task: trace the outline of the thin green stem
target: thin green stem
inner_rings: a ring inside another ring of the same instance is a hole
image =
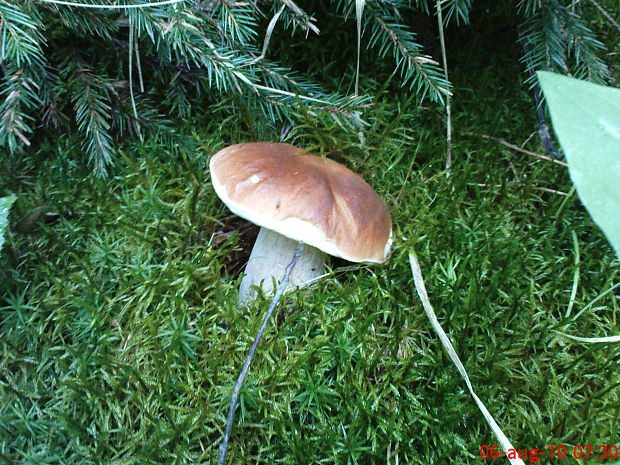
[[[448,171],[451,167],[452,163],[451,147],[452,139],[451,110],[451,102],[450,95],[446,95],[446,115],[447,119],[446,126],[446,168]],[[437,9],[439,33],[442,56],[442,61],[445,78],[446,81],[449,81],[448,75],[447,58],[445,46],[444,31],[444,27],[441,4],[441,0],[437,0]],[[449,177],[449,170],[447,173]]]

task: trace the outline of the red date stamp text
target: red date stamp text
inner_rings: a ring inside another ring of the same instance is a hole
[[[479,449],[479,456],[483,459],[497,459],[501,458],[516,459],[518,458],[533,463],[539,462],[541,458],[558,459],[574,458],[577,459],[598,459],[602,460],[609,459],[619,459],[619,445],[551,445],[544,448],[526,448],[510,449],[506,451],[502,450],[499,445],[481,445]]]

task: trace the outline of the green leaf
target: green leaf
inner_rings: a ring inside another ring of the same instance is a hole
[[[566,155],[570,174],[579,195],[586,208],[594,220],[602,230],[620,258],[620,89],[603,86],[539,70],[537,74],[549,106],[552,122],[559,141]]]
[[[4,242],[4,232],[8,225],[8,217],[10,208],[15,200],[16,200],[16,196],[9,196],[0,198],[0,252]]]

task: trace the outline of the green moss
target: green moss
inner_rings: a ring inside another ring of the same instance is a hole
[[[393,215],[398,245],[388,265],[333,272],[310,292],[295,294],[282,304],[261,345],[241,395],[228,463],[387,463],[427,464],[480,463],[478,447],[496,442],[461,380],[431,329],[414,290],[405,247],[416,247],[432,302],[477,391],[515,446],[544,448],[549,445],[616,443],[620,410],[620,345],[585,345],[569,341],[551,330],[591,336],[620,333],[617,295],[608,294],[574,321],[564,318],[578,265],[579,278],[573,314],[617,281],[619,268],[610,248],[577,199],[535,189],[540,186],[568,193],[571,184],[563,167],[515,153],[475,134],[491,134],[521,145],[537,126],[528,94],[508,79],[496,93],[501,78],[486,71],[473,80],[467,66],[456,69],[454,169],[448,178],[444,171],[444,142],[441,118],[397,94],[381,96],[368,115],[372,123],[362,143],[357,135],[300,124],[289,136],[297,144],[311,146],[359,171],[385,199]],[[230,393],[268,302],[262,300],[249,312],[236,309],[237,278],[226,264],[244,245],[239,234],[223,235],[231,215],[213,194],[206,168],[209,154],[227,143],[252,138],[231,119],[207,125],[197,132],[204,151],[179,158],[154,143],[127,147],[112,179],[101,181],[74,162],[74,151],[1,161],[3,173],[0,195],[18,194],[11,221],[41,205],[54,206],[61,218],[28,234],[11,232],[0,257],[0,282],[5,290],[0,302],[0,456],[9,463],[100,464],[213,463],[221,440]],[[579,241],[581,262],[574,265],[573,232]],[[525,147],[541,151],[534,137]]]

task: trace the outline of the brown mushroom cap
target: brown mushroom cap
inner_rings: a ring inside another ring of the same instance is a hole
[[[388,258],[391,242],[391,219],[383,201],[362,178],[347,168],[332,160],[313,155],[289,144],[281,143],[248,143],[229,146],[216,153],[209,162],[214,189],[223,202],[236,214],[258,225],[275,231],[285,236],[311,245],[329,254],[356,262],[383,262]]]

